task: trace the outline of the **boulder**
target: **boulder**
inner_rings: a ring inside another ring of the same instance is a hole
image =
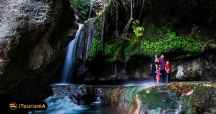
[[[76,29],[75,18],[73,10],[70,6],[69,1],[57,0],[1,0],[0,5],[0,94],[13,94],[14,96],[27,97],[35,97],[40,98],[45,97],[48,93],[48,84],[57,78],[57,72],[64,60],[65,49],[69,40],[69,37],[65,36],[65,32],[73,33]]]

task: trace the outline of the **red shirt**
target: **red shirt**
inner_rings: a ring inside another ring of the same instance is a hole
[[[165,64],[165,69],[166,73],[170,73],[172,69],[172,65],[169,63],[170,64]]]

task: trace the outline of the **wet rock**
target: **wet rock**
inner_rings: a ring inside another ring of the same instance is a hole
[[[211,52],[206,52],[206,53],[199,57],[198,58],[190,59],[186,60],[188,59],[179,60],[179,62],[174,63],[173,70],[173,77],[171,78],[178,80],[195,80],[200,81],[198,80],[208,81],[212,81],[216,80],[215,73],[216,67],[216,63],[214,59],[216,56],[216,54]]]
[[[198,114],[210,113],[214,113],[215,103],[215,91],[216,93],[215,83],[199,82],[183,82],[179,83],[172,83],[168,85],[153,85],[153,86],[149,88],[145,88],[143,84],[143,86],[139,86],[119,87],[109,87],[109,89],[106,88],[104,99],[112,108],[121,113],[137,114],[138,112],[141,113],[147,114],[156,113],[164,113],[171,114],[188,113],[192,112]],[[190,94],[186,94],[192,90],[194,91]]]
[[[65,37],[65,32],[71,30],[71,31],[76,30],[76,27],[74,13],[70,6],[69,1],[55,0],[1,0],[0,7],[0,73],[0,91],[6,94],[14,94],[15,96],[36,97],[41,95],[37,94],[44,94],[42,96],[46,95],[48,91],[48,84],[51,83],[50,77],[53,76],[53,80],[57,79],[56,75],[58,70],[63,62],[64,58],[64,51],[67,45],[67,42],[70,40],[69,37]]]
[[[215,56],[216,58],[215,50],[207,50],[201,54],[197,56],[186,57],[184,58],[172,60],[172,58],[170,61],[172,65],[171,81],[183,81],[181,80],[188,81],[215,81],[216,79],[215,74],[216,69],[216,65]],[[143,58],[139,58],[129,61],[126,65],[122,65],[122,63],[114,63],[102,65],[97,65],[102,69],[100,70],[96,70],[94,71],[88,68],[92,66],[87,66],[85,67],[88,69],[85,74],[89,73],[88,78],[92,78],[94,82],[94,78],[98,79],[95,77],[104,78],[104,80],[109,81],[115,80],[117,82],[123,80],[133,80],[137,81],[144,80],[152,80],[152,72],[150,67],[151,61],[152,60],[147,59],[143,59],[144,57]],[[96,63],[92,62],[93,66],[96,67]],[[166,57],[168,58],[171,56],[167,55]],[[85,79],[86,77],[83,73]]]
[[[163,84],[149,83],[130,85],[80,85],[73,85],[69,84],[63,85],[56,85],[52,86],[54,91],[54,96],[72,96],[70,97],[76,104],[76,97],[75,93],[79,93],[81,96],[85,95],[85,97],[79,97],[79,100],[84,103],[88,102],[90,104],[94,103],[96,97],[100,97],[101,102],[101,106],[105,106],[110,108],[114,111],[120,114],[145,114],[160,113],[173,114],[190,113],[192,112],[196,114],[215,114],[216,98],[216,88],[215,83],[205,82],[175,82],[177,83]]]
[[[54,56],[55,58],[54,51],[54,50],[48,42],[47,39],[40,39],[42,40],[38,42],[40,43],[35,47],[30,56],[29,65],[32,70],[36,70],[41,68],[43,66],[47,66],[53,58]]]

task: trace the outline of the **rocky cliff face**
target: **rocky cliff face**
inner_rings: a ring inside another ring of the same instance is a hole
[[[112,81],[144,80],[150,77],[151,72],[150,67],[152,57],[148,56],[145,51],[142,56],[138,43],[134,45],[130,45],[131,43],[125,42],[125,39],[133,39],[133,34],[131,24],[137,20],[142,24],[138,27],[143,27],[144,31],[144,37],[139,38],[148,41],[148,37],[153,42],[154,40],[155,45],[151,47],[146,46],[146,50],[152,50],[152,52],[159,50],[165,45],[166,41],[156,48],[156,42],[166,38],[169,36],[162,37],[160,32],[164,31],[159,27],[162,26],[168,28],[172,26],[170,30],[174,29],[177,35],[190,36],[185,39],[193,39],[192,34],[207,34],[202,36],[195,38],[200,44],[202,40],[201,50],[188,52],[178,49],[183,45],[177,46],[181,41],[177,39],[180,42],[176,43],[172,42],[166,46],[173,44],[170,49],[163,49],[166,51],[157,54],[163,53],[171,60],[173,67],[172,80],[202,80],[215,81],[215,69],[216,63],[214,59],[216,55],[214,52],[216,48],[215,35],[214,31],[215,29],[215,25],[213,20],[215,17],[208,11],[215,11],[215,8],[211,8],[212,2],[210,1],[179,1],[175,2],[168,0],[160,2],[153,0],[147,0],[143,1],[137,0],[133,0],[132,3],[128,0],[118,0],[114,1],[111,1],[107,8],[103,14],[105,18],[104,25],[105,25],[104,32],[104,44],[106,49],[102,53],[101,47],[97,49],[101,51],[101,53],[98,51],[95,58],[86,63],[88,67],[84,70],[83,66],[77,68],[77,82],[81,80],[93,82],[98,81]],[[191,44],[185,43],[186,51],[191,48],[187,46]],[[154,23],[151,25],[155,25],[158,27],[149,26],[144,23]],[[161,29],[161,31],[153,30],[155,29]],[[98,43],[95,43],[95,47],[97,47]],[[199,6],[199,11],[197,10],[197,6]],[[132,58],[129,54],[134,55]],[[192,48],[196,46],[196,44],[192,46]],[[107,54],[110,50],[111,54]],[[152,33],[152,36],[147,36]],[[192,54],[197,52],[199,54]],[[124,58],[131,58],[128,60]],[[126,31],[123,30],[127,27]],[[99,37],[97,41],[100,41]],[[132,22],[131,19],[131,14],[132,16]],[[131,49],[127,47],[132,47]],[[118,43],[123,42],[125,43]]]
[[[42,98],[35,93],[40,93],[43,97],[47,92],[48,85],[50,82],[50,76],[52,79],[56,79],[55,75],[64,59],[63,55],[66,44],[70,39],[65,36],[65,31],[73,33],[76,28],[72,27],[76,27],[75,22],[74,12],[70,7],[69,1],[57,0],[1,0],[0,5],[0,71],[0,94],[11,94],[24,97],[35,96]]]
[[[115,80],[114,84],[123,81],[127,82],[129,80],[140,80],[138,81],[145,80],[153,80],[152,76],[151,75],[151,69],[150,65],[151,63],[151,59],[146,57],[134,57],[134,59],[132,59],[126,63],[102,63],[105,62],[98,59],[98,61],[94,61],[89,64],[88,65],[85,72],[79,71],[77,82],[81,79],[80,78],[81,76],[84,82],[94,83],[98,81],[98,83],[100,82],[104,82],[111,83]],[[170,58],[171,63],[173,67],[172,68],[171,80],[174,81],[214,81],[216,80],[215,73],[216,63],[215,59],[216,55],[213,48],[213,50],[206,50],[205,52],[198,56],[183,58],[179,58],[172,60],[172,58]],[[168,54],[166,57],[170,57]],[[179,57],[181,56],[176,56]]]
[[[197,80],[214,81],[216,80],[215,73],[216,65],[216,61],[214,59],[216,55],[214,51],[212,49],[211,51],[207,51],[200,57],[188,59],[183,59],[175,63],[173,73],[173,79],[178,80],[190,80],[192,81]],[[181,72],[180,70],[182,69],[182,73],[179,72]]]

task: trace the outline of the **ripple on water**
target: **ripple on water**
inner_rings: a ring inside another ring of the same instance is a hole
[[[83,111],[87,109],[86,107],[78,105],[73,103],[70,98],[66,96],[64,97],[56,97],[50,96],[52,97],[48,97],[45,101],[48,105],[48,109],[44,111],[36,112],[31,112],[28,114],[78,114]]]

